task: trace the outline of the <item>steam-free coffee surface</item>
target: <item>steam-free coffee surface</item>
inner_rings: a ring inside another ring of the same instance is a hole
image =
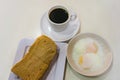
[[[60,8],[56,8],[58,9],[54,9],[50,14],[49,17],[52,22],[57,23],[64,23],[68,18],[68,12],[65,10]]]

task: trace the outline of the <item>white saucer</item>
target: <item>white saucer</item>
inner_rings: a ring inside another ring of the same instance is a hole
[[[44,34],[50,37],[55,41],[66,41],[70,39],[76,35],[80,28],[80,22],[78,18],[77,18],[74,20],[70,21],[67,28],[63,31],[59,32],[55,32],[55,31],[51,29],[50,25],[47,19],[47,13],[46,13],[42,16],[40,24],[40,29],[42,33],[43,34]]]

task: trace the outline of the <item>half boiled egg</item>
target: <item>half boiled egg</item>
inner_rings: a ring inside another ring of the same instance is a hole
[[[74,47],[73,52],[73,59],[77,66],[79,66],[86,70],[90,70],[93,71],[97,69],[98,69],[103,66],[103,60],[102,56],[104,56],[103,53],[103,52],[100,45],[94,40],[90,38],[85,38],[87,39],[82,39],[77,42]]]

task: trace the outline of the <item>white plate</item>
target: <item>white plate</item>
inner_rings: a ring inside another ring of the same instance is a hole
[[[65,43],[57,43],[58,48],[57,53],[58,53],[52,62],[49,68],[45,74],[42,80],[63,80],[64,74],[65,65],[66,59],[66,55],[67,51],[66,53],[67,48],[67,44]],[[13,64],[17,63],[18,62],[23,58],[24,54],[28,51],[29,47],[33,44],[34,40],[32,39],[24,39],[20,41],[16,54],[16,56]],[[8,80],[21,80],[18,76],[11,72]]]
[[[77,19],[77,16],[75,20],[71,20],[69,23],[67,28],[63,31],[59,32],[55,32],[55,31],[51,29],[50,25],[47,19],[47,13],[46,13],[42,16],[41,20],[40,25],[41,23],[40,28],[41,31],[43,35],[44,34],[50,37],[55,41],[66,41],[70,39],[74,36],[76,35],[80,28],[80,22],[78,18]]]
[[[88,76],[97,76],[103,74],[107,69],[108,71],[108,69],[110,66],[112,62],[112,52],[109,46],[105,40],[99,36],[95,34],[89,33],[85,33],[83,34],[79,34],[76,36],[69,42],[67,50],[67,59],[71,67],[77,72],[83,75]],[[95,40],[99,43],[100,43],[100,44],[102,47],[105,54],[104,58],[105,56],[105,59],[104,66],[98,70],[91,72],[87,71],[87,72],[81,68],[76,65],[72,57],[72,55],[73,51],[72,53],[73,48],[77,41],[81,40],[79,39],[84,39],[85,38],[91,38]]]

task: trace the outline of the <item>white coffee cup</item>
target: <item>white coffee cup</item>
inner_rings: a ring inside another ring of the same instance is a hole
[[[70,21],[72,21],[76,19],[76,14],[64,7],[64,6],[60,6],[60,5],[55,6],[49,9],[48,14],[47,14],[48,21],[50,23],[51,29],[57,32],[64,31],[67,27],[70,27],[68,25]],[[52,18],[51,18],[51,15],[52,15]],[[59,11],[61,11],[60,13]],[[52,15],[54,13],[54,15]],[[64,15],[64,13],[66,14]],[[57,10],[58,10],[58,13]],[[66,18],[67,15],[67,18]],[[59,18],[57,19],[57,18]],[[58,9],[59,9],[59,10]],[[56,12],[55,11],[56,11]],[[57,16],[57,17],[56,16]],[[58,22],[57,22],[58,21]]]

